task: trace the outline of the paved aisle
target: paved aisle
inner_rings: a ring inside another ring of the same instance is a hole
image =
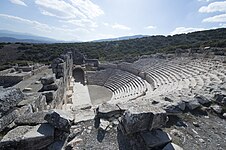
[[[92,106],[92,105],[88,89],[88,86],[86,85],[84,85],[78,82],[74,82],[73,89],[73,93],[74,91],[72,98],[73,107],[84,108],[82,107]]]

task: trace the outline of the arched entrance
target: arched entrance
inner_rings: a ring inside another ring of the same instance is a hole
[[[80,82],[81,84],[85,84],[85,81],[84,72],[82,68],[75,68],[73,71],[73,75],[75,83],[76,82]]]

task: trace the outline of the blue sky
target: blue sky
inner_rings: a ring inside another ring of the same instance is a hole
[[[215,28],[226,27],[226,0],[0,0],[0,29],[33,34],[53,38],[59,40],[73,41],[77,40],[82,41],[87,41],[106,38],[111,38],[123,36],[127,36],[140,34],[147,35],[170,35]]]

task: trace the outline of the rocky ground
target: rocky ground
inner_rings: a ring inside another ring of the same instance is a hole
[[[113,104],[103,104],[96,108],[85,108],[80,110],[80,119],[75,112],[70,112],[62,110],[42,110],[34,113],[29,106],[18,107],[12,112],[0,119],[1,138],[0,147],[2,150],[15,149],[41,149],[56,150],[60,149],[71,150],[138,150],[174,150],[188,150],[192,149],[197,150],[203,149],[210,150],[222,150],[226,149],[226,134],[225,95],[221,93],[217,93],[211,99],[197,94],[192,100],[187,101],[183,101],[172,107],[166,107],[165,110],[156,106],[152,99],[137,99],[123,103]],[[10,89],[1,94],[1,98],[6,103],[2,103],[1,112],[5,114],[4,110],[9,110],[8,97],[14,95],[15,102],[20,101],[23,97],[22,93],[17,90]],[[95,114],[89,113],[91,111],[95,111]],[[11,122],[10,124],[6,124],[6,121]]]
[[[168,124],[168,125],[164,130],[168,133],[169,133],[173,140],[172,141],[177,144],[184,148],[186,150],[192,149],[197,150],[202,149],[211,150],[215,149],[216,150],[222,150],[226,149],[226,120],[221,118],[211,111],[206,112],[201,114],[199,113],[186,113],[175,117],[171,117],[171,119]]]
[[[222,150],[226,149],[226,120],[219,116],[211,110],[204,111],[202,110],[197,110],[193,112],[187,112],[179,115],[173,116],[169,116],[169,120],[163,128],[163,132],[164,131],[169,134],[172,139],[172,142],[180,146],[185,150],[190,150],[191,148],[194,150],[199,150],[203,149],[210,150]],[[101,127],[95,128],[95,120],[89,120],[91,121],[81,122],[76,124],[72,126],[72,132],[77,132],[77,135],[74,141],[70,143],[74,143],[74,148],[80,150],[88,149],[93,150],[93,149],[98,150],[98,149],[105,150],[107,149],[112,150],[130,150],[131,148],[129,142],[124,139],[123,135],[117,128],[117,121],[111,124],[107,121],[102,120]],[[103,130],[108,126],[107,130]]]

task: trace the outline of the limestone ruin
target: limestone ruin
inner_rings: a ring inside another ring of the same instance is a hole
[[[225,137],[226,131],[225,125],[226,111],[226,72],[225,57],[223,56],[192,54],[183,53],[179,55],[174,55],[158,54],[147,56],[143,56],[138,60],[132,63],[125,62],[100,64],[98,60],[86,60],[82,54],[77,55],[71,51],[53,60],[50,66],[42,65],[23,67],[19,67],[6,70],[0,72],[0,85],[2,86],[0,90],[0,150],[17,149],[43,149],[54,150],[63,149],[67,150],[74,149],[92,149],[149,150],[177,150],[188,149],[189,145],[194,147],[190,149],[214,148],[221,149],[226,149],[226,141]],[[205,123],[199,122],[203,119],[212,119],[214,113],[214,118],[218,120],[212,122],[224,126],[223,133],[211,134],[212,138],[206,139],[198,134],[202,132],[202,127],[205,127]],[[190,116],[200,116],[200,120],[196,120]],[[194,139],[197,143],[188,143]],[[216,134],[220,138],[214,138]],[[181,113],[184,117],[180,118]],[[210,140],[219,140],[216,142]]]

